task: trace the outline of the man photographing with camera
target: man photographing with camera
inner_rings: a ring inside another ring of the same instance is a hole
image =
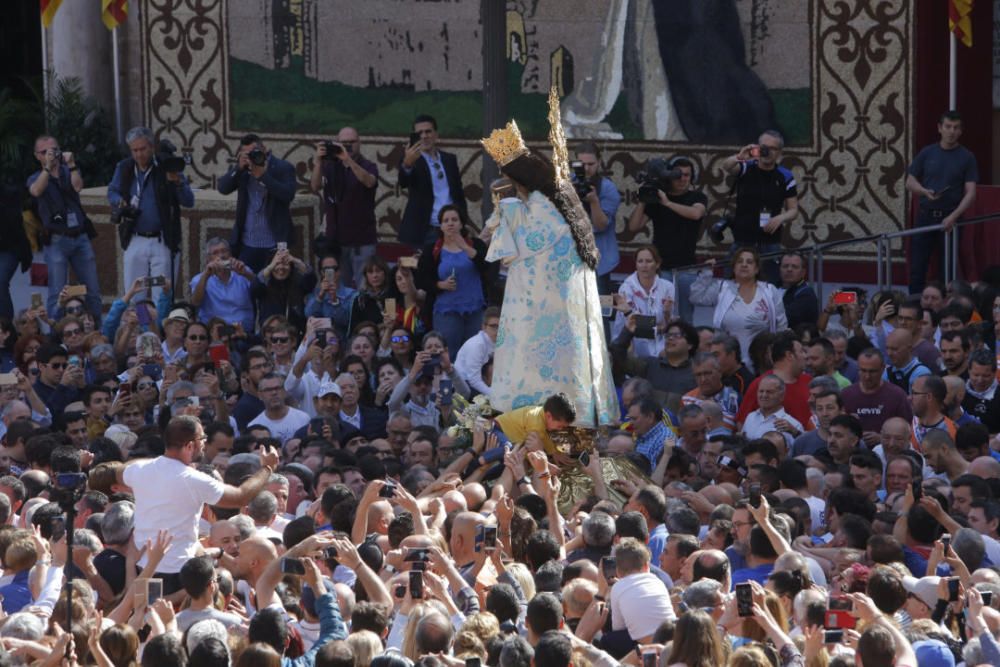
[[[241,139],[234,166],[218,180],[218,190],[223,196],[238,190],[236,218],[231,237],[232,252],[256,274],[268,265],[279,243],[289,243],[292,233],[290,206],[295,194],[296,184],[294,167],[288,162],[276,157],[268,151],[258,135],[248,134]]]
[[[144,127],[134,127],[126,134],[126,141],[132,156],[119,162],[107,192],[108,200],[114,212],[112,221],[118,224],[119,237],[124,253],[124,285],[131,286],[140,277],[165,277],[175,284],[175,270],[181,241],[180,206],[194,207],[194,195],[182,171],[185,165],[183,158],[174,155],[175,147],[167,141],[162,142],[160,154],[156,156],[156,139],[151,129]],[[157,284],[153,289],[152,299],[157,299],[162,287]]]
[[[767,130],[758,138],[758,143],[745,146],[735,154],[726,158],[722,164],[722,169],[726,174],[735,175],[736,206],[732,224],[734,240],[732,251],[740,247],[754,247],[761,254],[778,252],[781,248],[782,230],[784,223],[791,223],[798,215],[798,203],[795,177],[790,170],[779,165],[785,142],[781,134],[774,130]],[[776,285],[780,284],[777,258],[769,258],[763,262],[768,281]]]
[[[375,209],[375,196],[378,180],[378,166],[360,154],[360,139],[356,129],[344,126],[338,134],[336,141],[318,141],[310,182],[311,190],[321,196],[326,222],[326,237],[341,247],[341,283],[351,286],[362,279],[362,268],[366,260],[375,254],[377,240]]]
[[[707,196],[694,186],[695,178],[694,164],[688,157],[678,156],[669,161],[659,158],[648,161],[638,194],[638,202],[629,218],[628,230],[637,233],[651,220],[653,228],[653,243],[662,258],[662,277],[673,282],[672,269],[696,263],[696,248],[701,232],[701,222],[706,214]],[[697,275],[696,271],[678,272],[676,288],[678,316],[690,323],[693,317],[693,307],[689,299],[690,288]]]
[[[574,171],[573,183],[579,197],[592,222],[596,246],[600,253],[600,260],[596,270],[599,293],[608,295],[611,291],[610,279],[611,273],[617,266],[620,259],[615,227],[615,217],[621,202],[621,196],[612,181],[600,174],[601,167],[600,154],[595,144],[585,143],[578,146],[576,150],[576,160],[571,165]]]
[[[48,269],[48,293],[46,306],[48,314],[54,318],[62,317],[59,311],[59,294],[67,282],[69,264],[73,268],[75,275],[87,286],[86,305],[96,322],[100,322],[102,306],[95,256],[90,240],[97,234],[83,210],[79,195],[84,183],[72,152],[62,152],[55,137],[44,135],[35,139],[34,154],[42,168],[27,179],[28,191],[34,199],[44,228],[43,238],[44,256]]]

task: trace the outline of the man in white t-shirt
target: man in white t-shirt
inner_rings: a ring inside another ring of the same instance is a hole
[[[139,549],[148,541],[155,541],[159,531],[165,530],[173,540],[156,570],[155,577],[163,579],[164,594],[169,594],[181,589],[179,573],[184,563],[198,554],[198,520],[205,504],[226,508],[241,508],[257,495],[264,487],[280,459],[274,449],[265,447],[260,449],[261,469],[237,488],[189,467],[202,456],[206,439],[203,427],[196,417],[179,416],[171,419],[164,432],[165,452],[161,457],[133,461],[118,472],[118,483],[128,485],[135,497],[134,531],[133,538]],[[144,566],[147,558],[144,554],[138,565]]]
[[[250,421],[250,426],[257,425],[265,426],[270,431],[271,436],[279,440],[283,446],[297,431],[309,424],[310,416],[305,412],[288,406],[285,401],[286,397],[285,382],[283,377],[276,373],[269,373],[262,378],[257,386],[258,394],[265,406],[265,410]]]
[[[610,598],[613,630],[627,629],[632,640],[641,644],[650,642],[653,634],[663,621],[676,619],[667,587],[658,577],[650,572],[650,552],[646,546],[634,538],[623,538],[614,549],[619,580],[611,587]]]
[[[759,408],[748,414],[745,421],[742,425],[742,433],[749,440],[760,438],[770,431],[778,431],[784,436],[789,447],[793,441],[790,430],[800,434],[804,429],[801,423],[784,410],[783,403],[785,396],[785,383],[778,375],[770,374],[762,377],[758,383],[757,394]]]

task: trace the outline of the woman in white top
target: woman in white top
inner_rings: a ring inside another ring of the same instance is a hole
[[[662,260],[654,245],[644,245],[639,248],[635,255],[636,270],[626,278],[619,288],[616,306],[622,309],[617,312],[612,328],[612,339],[617,338],[625,327],[626,313],[656,317],[655,339],[634,338],[632,343],[635,357],[658,356],[663,351],[666,340],[666,324],[670,321],[675,292],[671,282],[658,276]]]
[[[717,280],[712,277],[711,270],[704,270],[692,286],[692,302],[702,305],[714,305],[713,327],[720,328],[734,336],[740,341],[743,363],[750,367],[749,346],[755,336],[762,332],[774,333],[788,328],[787,318],[779,291],[773,285],[757,278],[760,267],[759,256],[754,248],[740,248],[733,257],[734,278],[730,280]]]

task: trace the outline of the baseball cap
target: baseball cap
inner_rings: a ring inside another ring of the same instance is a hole
[[[332,393],[337,395],[338,397],[342,397],[342,393],[339,385],[335,382],[327,380],[321,383],[317,392],[316,396],[320,398]]]
[[[918,665],[933,665],[943,667],[953,667],[956,665],[954,655],[942,641],[931,639],[913,642],[912,647],[916,656]]]
[[[926,576],[921,578],[909,577],[904,577],[903,582],[905,589],[926,605],[932,609],[936,606],[938,597],[937,590],[940,581],[940,577],[936,576]]]

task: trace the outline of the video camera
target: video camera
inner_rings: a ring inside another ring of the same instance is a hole
[[[177,173],[183,171],[191,158],[177,155],[177,148],[169,139],[164,139],[159,142],[156,158],[157,164],[161,166],[167,173]]]
[[[647,161],[646,169],[638,174],[639,185],[637,197],[640,202],[646,205],[654,204],[659,202],[659,191],[669,191],[671,182],[682,178],[682,171],[678,168],[671,168],[669,162],[662,158],[654,158]]]

